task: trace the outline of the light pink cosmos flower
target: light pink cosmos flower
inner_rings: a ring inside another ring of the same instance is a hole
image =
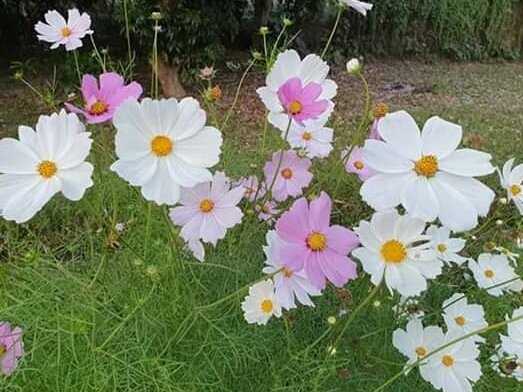
[[[47,12],[44,17],[47,23],[39,22],[35,25],[35,29],[38,34],[37,36],[40,41],[52,43],[51,49],[55,49],[64,44],[66,51],[72,51],[83,46],[81,39],[87,35],[93,33],[90,29],[91,21],[90,16],[85,13],[80,14],[77,9],[72,9],[68,11],[68,18],[67,22],[60,13],[54,10]]]
[[[238,187],[231,190],[231,186],[222,172],[217,172],[212,181],[199,184],[192,188],[182,188],[179,202],[183,205],[171,209],[170,217],[175,225],[183,226],[180,235],[188,242],[200,239],[215,246],[218,240],[224,238],[228,229],[240,223],[243,216],[242,211],[237,206],[243,197],[244,193],[243,187]]]
[[[284,266],[294,271],[304,270],[309,280],[317,289],[325,289],[327,279],[338,287],[345,285],[349,280],[357,278],[356,265],[347,255],[351,250],[357,247],[359,243],[357,235],[352,231],[338,225],[330,226],[331,198],[323,191],[320,196],[309,204],[305,198],[301,198],[294,203],[289,211],[283,214],[276,224],[276,232],[285,243],[281,249],[280,255]]]
[[[296,300],[300,303],[307,306],[315,306],[309,296],[317,296],[321,294],[321,291],[314,287],[308,279],[304,271],[295,271],[283,265],[280,255],[280,251],[284,243],[279,237],[275,230],[270,230],[266,235],[267,246],[263,247],[266,258],[266,267],[262,268],[264,273],[273,275],[276,301],[285,309],[291,309],[296,308]]]
[[[257,176],[253,175],[251,176],[238,179],[237,185],[244,188],[244,197],[253,202],[255,198],[260,199],[265,196],[265,184],[259,182]]]
[[[72,112],[84,115],[88,123],[92,124],[101,123],[112,119],[115,111],[119,105],[129,98],[139,99],[143,92],[143,88],[139,83],[135,82],[126,85],[123,77],[116,73],[110,72],[101,74],[99,78],[100,82],[98,86],[98,80],[92,75],[83,75],[81,90],[85,104],[84,110],[69,103],[64,104],[70,112]]]
[[[366,165],[364,163],[362,155],[362,147],[354,147],[346,163],[345,168],[348,173],[352,173],[357,174],[361,181],[365,181],[376,173],[375,171]],[[348,150],[342,151],[342,159],[346,159]]]
[[[0,322],[0,372],[5,375],[10,375],[16,368],[18,364],[18,359],[24,355],[24,349],[22,339],[22,329],[19,327],[11,328],[11,325],[7,322]]]
[[[276,215],[281,211],[277,209],[277,204],[273,201],[269,201],[263,204],[257,204],[255,207],[256,212],[258,212],[258,218],[263,221],[267,222],[268,224],[272,224],[274,220]]]
[[[329,101],[326,99],[319,99],[322,93],[322,86],[318,83],[310,82],[303,86],[300,79],[296,77],[288,80],[278,89],[277,94],[279,99],[289,118],[294,120],[303,126],[303,121],[311,119],[317,119],[329,108]]]
[[[298,157],[296,153],[292,151],[278,152],[274,153],[271,161],[267,162],[264,167],[264,173],[269,188],[274,180],[274,185],[272,189],[272,195],[275,200],[280,202],[286,200],[289,196],[294,197],[302,195],[303,189],[309,185],[313,176],[308,170],[313,163],[307,158]],[[278,167],[279,160],[282,153],[283,155],[282,161],[278,173],[274,173]]]

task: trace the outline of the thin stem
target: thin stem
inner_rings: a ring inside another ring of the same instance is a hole
[[[82,78],[80,69],[78,56],[77,51],[73,51],[73,58],[74,56],[76,70],[79,83],[80,86],[82,83]]]
[[[106,67],[105,62],[102,58],[99,52],[94,39],[93,34],[89,34],[90,38],[93,48],[95,55],[101,68],[104,73],[106,72]]]
[[[335,22],[331,31],[330,35],[326,44],[322,52],[321,56],[322,60],[325,56],[332,42],[334,36],[336,32],[343,12],[345,8],[345,7],[340,5],[338,9],[338,11]]]
[[[154,33],[153,45],[152,56],[152,77],[151,90],[151,94],[154,98],[158,98],[159,92],[159,88],[158,90],[159,85],[158,66],[158,35],[159,25],[158,20],[155,20]]]
[[[441,351],[459,342],[474,336],[480,334],[493,330],[501,328],[513,322],[523,319],[523,315],[517,317],[497,323],[481,329],[471,332],[449,342],[430,352],[424,356],[420,358],[415,362],[411,364],[407,364],[403,369],[388,380],[372,392],[378,392],[383,390],[390,385],[400,377],[405,374],[405,372],[413,368],[418,366],[429,358]]]
[[[123,3],[124,9],[125,27],[127,44],[128,58],[129,79],[132,79],[133,75],[133,56],[131,43],[130,32],[129,24],[128,7],[128,0],[124,0]]]
[[[284,24],[272,48],[269,60],[270,60],[270,65],[272,65],[276,51],[277,51],[279,43],[284,34],[286,30],[287,26]]]

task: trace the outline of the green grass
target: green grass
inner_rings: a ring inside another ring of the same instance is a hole
[[[358,280],[347,285],[351,297],[344,299],[332,287],[315,300],[316,308],[301,307],[264,327],[246,325],[239,304],[245,294],[240,290],[261,277],[265,227],[248,212],[241,227],[235,227],[214,251],[209,248],[206,263],[197,262],[182,251],[183,244],[166,218],[166,210],[146,203],[139,193],[107,170],[111,160],[107,153],[113,130],[97,127],[92,132],[98,143],[90,159],[96,163],[95,185],[78,204],[57,197],[30,223],[19,226],[0,220],[0,318],[24,327],[26,355],[16,373],[0,380],[0,390],[32,392],[59,391],[235,391],[311,391],[316,383],[319,391],[372,391],[400,370],[405,360],[391,345],[392,331],[403,323],[395,319],[391,308],[399,299],[382,289],[377,296],[381,306],[367,306],[341,339],[335,356],[327,356],[332,334],[308,349],[328,329],[338,332],[347,316],[340,318],[333,328],[325,320],[345,308],[350,313],[366,296],[371,286],[363,272]],[[523,158],[520,150],[522,121],[520,65],[458,65],[441,63],[435,64],[377,64],[370,80],[375,87],[390,81],[436,84],[437,92],[393,96],[378,92],[376,99],[388,101],[394,109],[407,108],[420,122],[435,114],[464,125],[467,143],[480,143],[479,148],[492,152],[498,165],[511,155]],[[441,323],[441,302],[455,292],[465,292],[473,302],[484,304],[489,322],[501,321],[513,308],[523,305],[521,294],[493,298],[462,277],[462,271],[454,267],[430,284],[430,288],[421,298],[429,323]],[[358,198],[358,182],[351,176],[341,174],[337,151],[328,161],[315,164],[315,182],[309,194],[325,190],[335,197],[334,221],[351,227],[372,213]],[[221,167],[232,177],[260,170],[270,151],[261,154],[255,143],[261,139],[260,124],[245,126],[239,118],[224,131],[225,145]],[[496,203],[492,215],[511,222],[479,234],[477,240],[470,241],[465,253],[475,257],[491,239],[514,250],[513,234],[523,228],[514,208]],[[342,91],[335,120],[338,148],[349,138],[359,110],[355,81],[339,74]],[[521,392],[521,385],[493,374],[486,362],[492,345],[483,348],[484,375],[474,391]],[[432,391],[415,371],[393,384],[387,391]],[[108,245],[116,221],[130,222],[124,232]],[[7,124],[31,123],[12,112]],[[269,133],[267,143],[273,150],[279,141],[276,135]],[[497,331],[488,335],[489,342],[496,342]],[[487,183],[497,187],[497,180],[493,174]],[[259,158],[257,169],[249,166]]]

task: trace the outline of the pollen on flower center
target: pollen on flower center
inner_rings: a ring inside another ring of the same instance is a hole
[[[455,318],[455,323],[459,326],[461,326],[465,325],[466,321],[464,317],[463,316],[459,316]]]
[[[307,237],[307,241],[306,241],[309,248],[313,251],[322,251],[326,248],[327,244],[327,240],[325,235],[321,233],[317,232],[314,232]]]
[[[281,171],[281,175],[286,179],[288,180],[289,179],[293,176],[293,173],[291,169],[290,168],[286,168]]]
[[[288,112],[292,115],[297,115],[301,113],[303,109],[303,107],[302,103],[296,100],[292,100],[294,101],[291,101],[288,107]]]
[[[157,135],[151,142],[151,149],[153,153],[159,157],[164,157],[168,155],[172,152],[173,148],[173,141],[169,137],[162,135]]]
[[[37,168],[38,173],[43,177],[46,179],[50,179],[51,178],[55,175],[57,171],[57,167],[55,163],[53,161],[45,160],[41,162],[40,162]]]
[[[488,278],[492,278],[494,275],[494,271],[490,269],[488,269],[484,271],[485,276]]]
[[[268,314],[272,313],[273,309],[273,304],[272,300],[268,299],[264,299],[261,303],[261,308],[262,312]]]
[[[96,100],[91,106],[88,111],[92,115],[100,115],[105,113],[108,111],[108,107],[106,103],[104,101],[100,100]]]
[[[438,160],[436,156],[432,155],[423,155],[419,160],[415,162],[414,171],[420,176],[424,176],[428,178],[433,178],[438,170]]]
[[[70,36],[72,34],[72,30],[69,27],[65,27],[61,29],[61,31],[62,37],[66,38]]]
[[[394,239],[385,242],[381,248],[381,254],[385,262],[390,263],[398,264],[404,261],[407,256],[407,252],[404,245],[400,242]]]
[[[364,167],[364,165],[362,161],[358,160],[356,160],[353,164],[354,167],[358,170],[362,170]]]
[[[444,355],[442,358],[442,363],[447,367],[449,367],[453,365],[454,361],[454,359],[449,355]]]
[[[377,104],[374,111],[374,114],[376,118],[381,118],[385,116],[388,113],[389,109],[388,105],[382,102],[381,102]]]
[[[293,274],[293,270],[290,269],[286,267],[285,266],[282,270],[283,275],[288,278],[292,276]]]
[[[311,133],[307,131],[305,131],[304,133],[303,131],[302,138],[304,141],[308,141],[312,139],[312,133]]]
[[[426,349],[424,347],[420,346],[415,349],[416,356],[417,355],[419,359],[420,358],[426,355]]]
[[[442,243],[437,246],[438,251],[442,253],[446,251],[447,250],[447,246],[444,244]]]
[[[521,186],[517,184],[514,184],[510,186],[510,192],[513,197],[518,196],[521,192],[522,191]]]
[[[214,202],[212,200],[208,199],[205,199],[200,202],[200,206],[199,207],[202,212],[207,213],[213,210],[214,206]]]

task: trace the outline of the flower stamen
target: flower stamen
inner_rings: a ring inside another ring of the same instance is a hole
[[[313,251],[322,251],[326,248],[327,244],[327,240],[325,235],[316,231],[308,236],[306,242],[307,242],[307,246]]]
[[[400,242],[394,239],[385,242],[382,246],[380,251],[383,258],[385,262],[389,263],[398,264],[402,263],[407,257],[407,252],[405,246]]]
[[[414,170],[419,176],[423,176],[427,178],[431,178],[435,176],[438,170],[438,160],[436,156],[432,155],[423,155],[419,160],[415,162]]]
[[[159,157],[164,157],[170,155],[173,149],[173,141],[168,137],[164,135],[157,135],[151,142],[151,149],[154,154]]]
[[[261,303],[261,309],[263,313],[267,314],[271,314],[273,310],[274,306],[272,300],[268,299],[264,299]]]
[[[199,209],[200,207],[201,212],[206,213],[208,213],[212,211],[214,207],[214,203],[212,200],[208,199],[205,199],[201,201],[200,204]]]
[[[43,178],[48,179],[52,178],[56,173],[57,171],[57,167],[55,162],[49,160],[45,160],[41,162],[40,162],[37,168],[38,173],[43,177]]]

